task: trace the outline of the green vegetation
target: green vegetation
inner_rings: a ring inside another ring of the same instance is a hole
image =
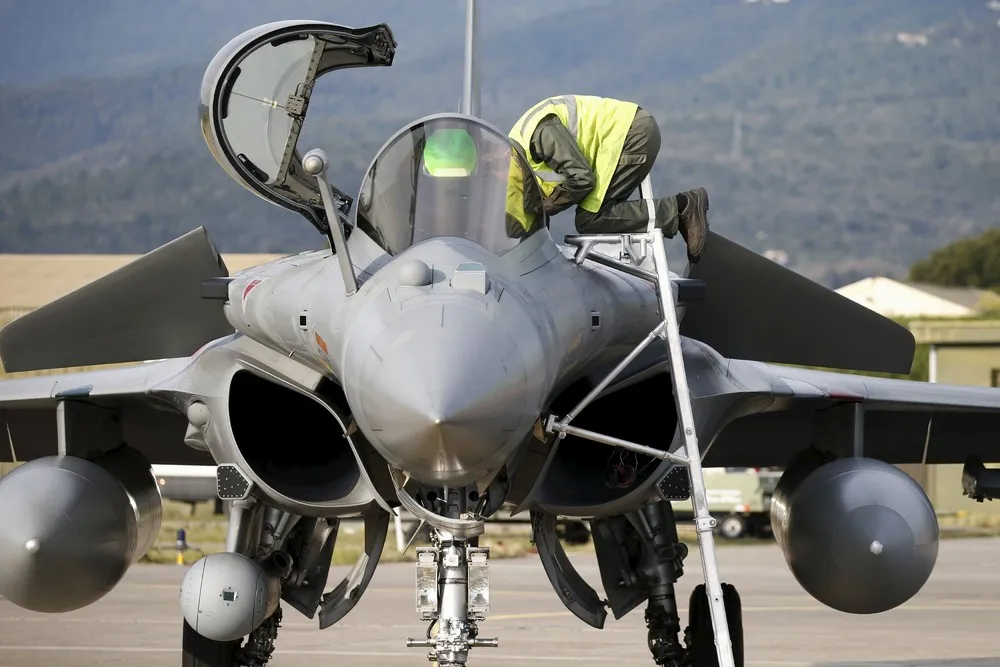
[[[977,237],[964,239],[948,245],[934,252],[928,257],[914,264],[910,271],[911,280],[946,286],[960,286],[986,288],[1000,290],[1000,229],[992,229]]]
[[[942,538],[987,537],[1000,537],[1000,517],[994,515],[963,511],[953,515],[939,515],[938,519]]]
[[[185,553],[185,562],[190,563],[207,554],[220,552],[224,549],[227,523],[226,517],[212,514],[213,502],[198,503],[192,513],[189,504],[166,500],[164,504],[163,522],[154,547],[142,558],[140,562],[161,563],[174,563],[176,559],[176,537],[178,529],[184,529],[189,550]],[[505,558],[523,556],[534,552],[529,524],[489,524],[485,535],[480,540],[480,545],[491,547],[491,558]],[[333,559],[333,565],[353,565],[362,553],[364,546],[363,522],[346,521],[342,523]],[[411,562],[414,558],[413,546],[423,546],[428,543],[417,538],[407,552],[400,554],[396,547],[394,535],[390,529],[380,562]],[[569,553],[593,551],[592,543],[582,545],[563,545]],[[694,533],[684,539],[694,544]]]
[[[164,514],[160,532],[154,547],[139,561],[150,563],[176,563],[176,534],[178,529],[184,528],[189,549],[185,555],[185,562],[189,564],[207,554],[224,550],[226,527],[226,518],[212,514],[212,503],[199,503],[192,513],[186,503],[164,500]],[[490,546],[492,558],[509,558],[535,554],[529,524],[502,524],[492,523],[487,525],[487,532],[480,540],[481,546]],[[359,522],[343,522],[333,560],[333,565],[353,565],[362,553],[364,543],[363,524]],[[411,562],[414,558],[413,547],[429,544],[418,538],[405,553],[399,554],[391,529],[380,562]],[[681,541],[690,545],[697,545],[697,537],[692,525],[684,524],[677,527]],[[571,544],[563,542],[564,549],[569,553],[593,553],[593,543]],[[719,540],[722,545],[759,543],[758,539],[737,541]]]
[[[1000,174],[1000,35],[997,18],[980,0],[797,1],[780,5],[694,0],[634,0],[626,9],[610,0],[555,0],[542,6],[520,0],[483,6],[483,109],[487,119],[504,129],[529,105],[544,96],[568,91],[632,98],[654,113],[663,131],[663,146],[653,177],[660,192],[706,184],[712,194],[713,228],[753,249],[788,251],[792,268],[831,287],[870,275],[904,276],[911,262],[956,239],[979,233],[997,224]],[[234,20],[220,21],[221,6],[183,1],[155,9],[115,0],[99,16],[75,9],[53,18],[81,39],[40,56],[25,25],[40,10],[21,5],[0,6],[0,37],[17,57],[0,66],[0,252],[144,252],[204,223],[224,252],[291,252],[323,243],[307,224],[237,187],[213,161],[199,136],[195,108],[202,71],[213,53],[238,31],[267,20],[306,15],[357,25],[389,22],[400,44],[393,67],[335,73],[319,82],[302,146],[322,145],[335,157],[330,180],[353,193],[373,154],[394,129],[423,114],[458,107],[464,2],[436,6],[310,1],[248,5]],[[730,159],[733,116],[742,112],[742,158]],[[896,39],[899,32],[924,35],[927,45],[906,46]]]

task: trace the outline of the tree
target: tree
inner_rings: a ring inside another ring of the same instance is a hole
[[[944,286],[955,286],[1000,289],[1000,229],[991,229],[980,236],[960,240],[937,250],[928,257],[916,263],[911,267],[909,277],[912,281],[928,283]]]

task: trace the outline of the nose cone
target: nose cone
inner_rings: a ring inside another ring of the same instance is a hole
[[[503,464],[527,433],[537,413],[532,401],[524,354],[502,324],[475,307],[449,303],[420,306],[405,312],[380,334],[364,353],[359,396],[360,407],[368,428],[363,427],[373,444],[390,462],[422,481],[453,485],[466,484]]]

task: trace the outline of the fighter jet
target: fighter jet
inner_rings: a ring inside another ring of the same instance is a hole
[[[205,70],[199,121],[210,152],[231,177],[258,197],[304,216],[328,241],[322,247],[230,275],[205,229],[200,227],[128,265],[11,323],[0,331],[0,357],[8,372],[115,364],[130,365],[0,381],[1,459],[25,462],[0,482],[0,595],[28,610],[56,613],[84,608],[105,596],[152,544],[160,524],[161,503],[151,464],[216,464],[218,495],[232,504],[225,551],[203,557],[187,571],[179,592],[185,667],[264,666],[271,658],[283,612],[289,607],[327,628],[345,617],[365,594],[383,550],[390,516],[401,507],[432,527],[431,545],[415,548],[417,612],[428,631],[409,643],[443,666],[467,664],[471,649],[499,646],[479,633],[490,607],[489,549],[478,545],[486,523],[506,506],[529,513],[542,567],[560,600],[583,622],[598,629],[644,605],[653,662],[661,666],[744,664],[739,595],[719,579],[700,466],[787,466],[772,502],[772,526],[794,576],[812,597],[847,614],[873,614],[902,605],[921,589],[935,565],[939,535],[935,513],[922,488],[893,464],[1000,461],[1000,390],[909,382],[834,371],[908,373],[915,345],[908,330],[714,233],[703,260],[680,274],[669,270],[659,234],[554,238],[522,150],[478,113],[475,48],[468,48],[462,110],[418,118],[388,138],[365,173],[356,201],[326,181],[329,155],[298,140],[317,79],[345,67],[391,67],[398,44],[387,24],[355,29],[321,21],[282,21],[247,30],[223,47]],[[707,583],[694,588],[683,638],[674,590],[688,551],[678,538],[670,501],[692,497]],[[555,533],[557,515],[590,521],[604,597],[572,567]],[[348,519],[364,520],[365,552],[343,582],[326,586],[340,526]],[[475,6],[469,13],[468,45],[474,46]],[[982,497],[996,484],[967,485]]]

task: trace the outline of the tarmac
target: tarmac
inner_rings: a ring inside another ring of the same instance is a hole
[[[717,549],[723,580],[736,584],[743,602],[747,667],[998,667],[1000,655],[1000,539],[943,540],[934,574],[921,592],[899,608],[876,616],[854,616],[830,610],[809,597],[796,583],[776,545],[723,546]],[[21,610],[0,598],[0,667],[180,667],[180,619],[177,588],[187,567],[139,565],[106,598],[83,610],[53,617]],[[611,616],[602,631],[585,626],[563,607],[549,585],[537,557],[494,561],[492,569],[492,610],[480,629],[483,637],[499,636],[500,648],[476,648],[470,655],[470,665],[654,665],[647,649],[642,607],[616,622]],[[348,664],[357,667],[428,664],[425,649],[405,647],[405,638],[422,636],[425,630],[414,609],[413,564],[385,563],[378,568],[371,586],[356,608],[337,625],[324,631],[287,605],[271,667],[311,667]],[[687,601],[692,587],[702,580],[698,549],[692,549],[677,591],[685,626]],[[592,555],[572,554],[571,558],[591,584],[600,587],[596,562]],[[337,568],[338,578],[348,569]]]

